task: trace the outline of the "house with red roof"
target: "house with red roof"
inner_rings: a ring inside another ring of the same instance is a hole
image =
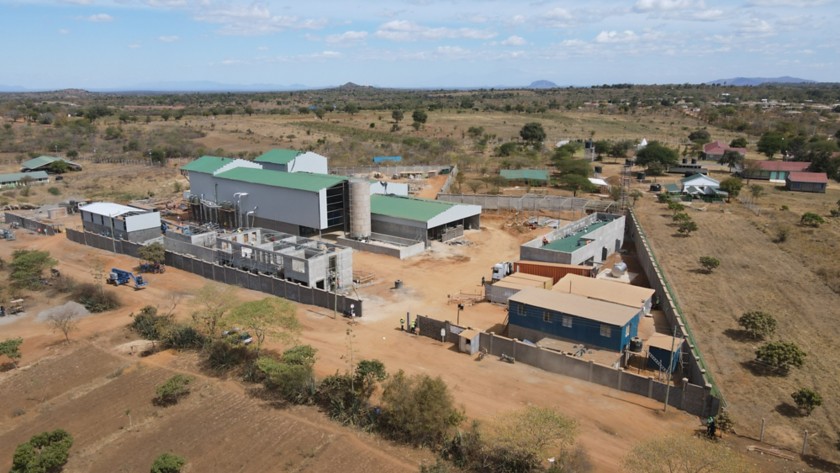
[[[722,142],[716,140],[706,144],[703,147],[703,154],[705,159],[710,160],[719,161],[727,151],[734,151],[739,153],[742,158],[746,156],[747,148],[739,148],[731,147]]]
[[[750,161],[746,163],[742,172],[743,177],[749,179],[763,179],[780,182],[785,182],[789,174],[795,172],[801,173],[807,171],[812,163],[808,162],[787,161]]]
[[[786,189],[790,191],[808,192],[825,193],[827,188],[828,178],[826,173],[808,172],[792,172],[785,178]]]

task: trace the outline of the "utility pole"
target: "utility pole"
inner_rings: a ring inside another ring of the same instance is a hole
[[[663,412],[667,412],[669,398],[671,386],[671,382],[673,367],[673,356],[676,338],[677,328],[676,323],[674,326],[672,340],[671,351],[668,368],[668,372],[666,388],[666,393]]]

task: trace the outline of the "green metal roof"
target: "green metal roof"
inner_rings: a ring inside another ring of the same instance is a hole
[[[269,186],[315,192],[332,187],[348,179],[347,177],[303,172],[291,173],[261,169],[238,167],[218,174],[215,177],[220,178]]]
[[[530,169],[524,169],[512,170],[506,169],[500,171],[501,177],[510,180],[526,180],[541,181],[548,182],[548,171],[544,170]]]
[[[544,246],[542,248],[566,253],[570,253],[579,248],[579,241],[587,235],[609,223],[609,221],[598,221],[582,230],[562,238],[555,240]]]
[[[673,183],[665,184],[665,188],[668,193],[680,193],[680,188],[677,184]]]
[[[16,173],[0,174],[0,184],[5,184],[16,183],[20,181],[26,177],[28,177],[34,180],[48,179],[48,174],[44,171],[36,171],[32,172],[24,172]]]
[[[181,167],[181,169],[188,171],[212,174],[225,165],[233,161],[232,158],[209,156],[205,155]]]
[[[273,149],[255,158],[255,162],[261,162],[276,164],[287,164],[302,153],[301,151],[289,149]]]
[[[376,194],[371,196],[371,213],[409,220],[422,222],[426,222],[457,205],[453,203],[389,195]]]
[[[56,157],[42,155],[42,156],[37,157],[26,161],[21,164],[21,167],[25,169],[31,169],[33,170],[50,164],[57,161],[65,161],[64,159]]]

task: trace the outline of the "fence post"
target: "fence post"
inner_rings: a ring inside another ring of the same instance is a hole
[[[589,360],[589,365],[588,382],[590,382],[591,383],[593,379],[594,367],[594,362],[593,360]],[[620,386],[620,381],[619,384]]]
[[[617,390],[620,391],[622,390],[622,382],[623,378],[624,370],[623,368],[618,368],[618,381]],[[595,366],[593,365],[592,365],[590,366]]]
[[[808,443],[808,439],[809,435],[807,428],[805,431],[804,429],[804,436],[802,448],[801,455],[806,455]]]
[[[764,439],[765,431],[766,419],[762,417],[761,422],[760,435],[759,442],[763,443]]]
[[[653,398],[653,392],[654,380],[653,376],[649,376],[648,379],[649,380],[648,387],[648,393],[647,397],[649,398]]]

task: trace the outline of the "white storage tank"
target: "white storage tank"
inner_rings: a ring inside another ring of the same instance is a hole
[[[349,183],[349,212],[350,216],[349,235],[350,238],[359,240],[369,238],[371,233],[370,185],[369,181],[362,179],[351,179]]]

